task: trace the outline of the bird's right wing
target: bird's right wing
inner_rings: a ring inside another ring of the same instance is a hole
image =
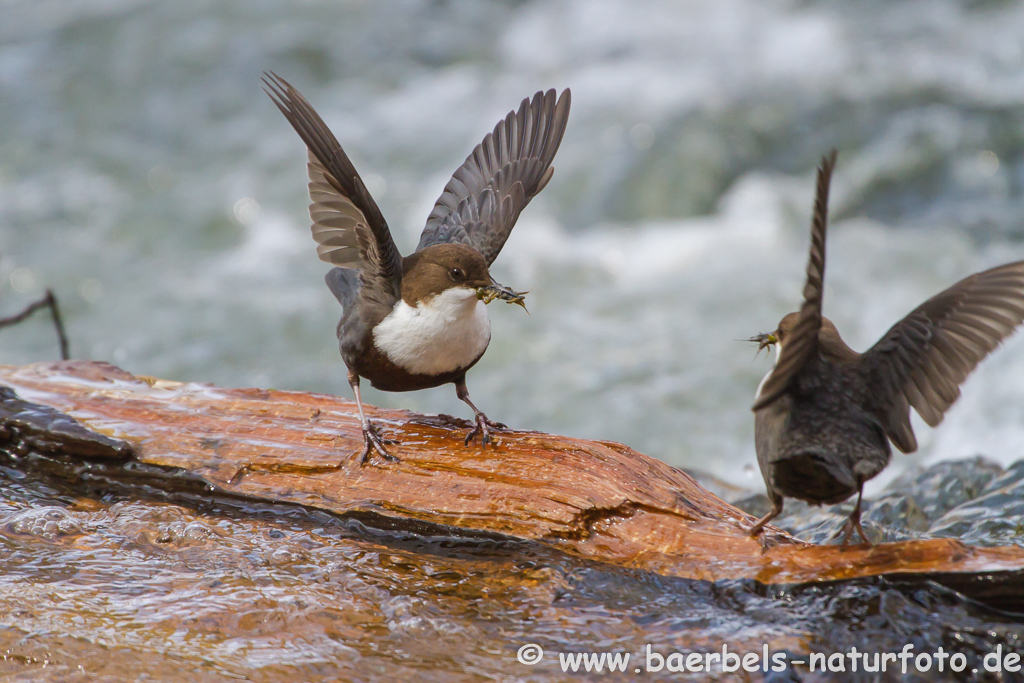
[[[386,306],[400,299],[402,270],[402,259],[381,212],[340,144],[322,119],[304,97],[286,81],[275,74],[269,73],[263,79],[268,94],[306,144],[309,151],[308,165],[310,204],[313,237],[318,244],[317,251],[320,259],[336,266],[359,269],[364,292]]]
[[[909,410],[911,406],[933,427],[940,423],[945,412],[960,395],[959,386],[980,361],[992,351],[1024,321],[1024,260],[1000,266],[969,276],[926,301],[894,326],[870,349],[861,356],[861,364],[869,371],[876,413],[880,416],[890,439],[905,454],[916,450],[917,444],[911,428]]]
[[[756,411],[772,403],[785,393],[812,353],[817,348],[818,336],[822,323],[822,302],[829,192],[831,178],[837,154],[834,149],[831,154],[823,159],[817,173],[816,193],[812,221],[810,254],[806,274],[806,281],[803,293],[804,298],[797,324],[787,336],[777,363],[763,387],[753,407]]]
[[[511,112],[488,133],[453,176],[438,199],[426,223],[417,250],[436,244],[454,242],[466,244],[478,250],[490,265],[497,257],[521,212],[533,197],[543,189],[553,174],[552,162],[564,134],[571,101],[570,91],[566,88],[556,100],[554,90],[536,93],[532,99],[523,99],[518,112]]]

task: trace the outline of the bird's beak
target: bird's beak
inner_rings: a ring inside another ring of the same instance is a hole
[[[490,284],[477,288],[477,295],[486,305],[497,299],[499,299],[511,304],[515,304],[520,306],[527,310],[524,303],[525,295],[529,292],[517,292],[505,286],[498,283],[492,279]]]
[[[761,333],[749,339],[748,341],[758,343],[758,352],[777,343],[778,339],[774,333]]]

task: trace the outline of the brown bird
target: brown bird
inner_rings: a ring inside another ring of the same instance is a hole
[[[836,157],[834,150],[819,166],[811,234],[811,247],[801,309],[784,317],[775,331],[752,338],[761,348],[774,345],[778,360],[759,386],[754,404],[756,453],[773,508],[749,530],[753,536],[782,511],[785,496],[816,504],[836,504],[857,493],[857,503],[842,529],[842,544],[847,545],[855,529],[866,543],[870,543],[860,523],[863,483],[879,474],[891,460],[890,440],[903,453],[915,452],[917,444],[910,422],[910,406],[933,428],[960,395],[959,385],[1024,319],[1024,261],[1007,264],[969,276],[923,303],[889,330],[875,345],[861,355],[845,344],[834,324],[821,315],[829,186]]]
[[[337,139],[305,98],[280,76],[264,74],[267,92],[309,148],[308,173],[312,230],[320,259],[337,266],[326,275],[327,284],[344,308],[337,330],[340,350],[357,403],[365,441],[359,462],[364,463],[372,450],[389,460],[398,460],[385,449],[387,441],[364,415],[360,393],[360,377],[368,379],[373,387],[392,392],[414,391],[454,382],[457,396],[474,411],[476,426],[465,438],[466,445],[477,434],[485,446],[491,439],[491,430],[500,428],[471,402],[465,380],[466,372],[483,356],[492,335],[486,305],[495,298],[522,305],[523,295],[495,283],[488,270],[502,248],[522,210],[553,176],[551,164],[563,136],[571,102],[568,88],[556,99],[554,90],[537,93],[500,121],[454,173],[430,214],[415,252],[402,258],[384,218]]]

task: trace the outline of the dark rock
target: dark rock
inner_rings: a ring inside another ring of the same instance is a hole
[[[980,455],[966,460],[940,462],[925,469],[919,468],[905,472],[890,483],[885,489],[886,493],[914,500],[918,514],[914,519],[905,522],[906,528],[924,532],[930,524],[922,524],[923,520],[933,522],[951,510],[980,495],[991,482],[1004,472],[1001,466]],[[896,523],[898,519],[894,518],[888,523]]]
[[[752,494],[737,500],[731,501],[733,505],[747,513],[757,518],[761,518],[769,512],[772,507],[771,503],[766,494],[761,493],[757,494]]]
[[[865,522],[870,522],[881,527],[903,532],[904,536],[916,535],[928,531],[931,521],[922,506],[927,503],[928,499],[922,500],[916,496],[902,493],[890,493],[872,501],[863,518]]]
[[[1002,545],[1010,543],[1024,546],[1024,459],[1012,465],[999,477],[991,481],[979,496],[951,510],[935,522],[929,530],[929,535],[937,537],[956,537],[966,542],[981,545]]]
[[[132,453],[130,445],[85,428],[71,417],[51,407],[23,401],[10,387],[0,386],[0,447],[20,456],[30,451],[45,453],[72,452],[83,457],[94,457],[121,460],[128,459]]]

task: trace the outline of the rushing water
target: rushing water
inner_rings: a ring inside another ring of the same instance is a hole
[[[897,584],[882,580],[792,588],[766,588],[750,582],[699,583],[576,560],[539,544],[430,537],[368,529],[357,523],[291,507],[204,500],[183,493],[171,498],[94,483],[86,486],[9,467],[5,456],[0,475],[0,676],[6,681],[98,683],[133,681],[305,681],[384,682],[566,681],[558,654],[613,653],[630,656],[628,672],[598,677],[581,670],[579,680],[703,681],[718,677],[699,671],[657,671],[658,659],[647,660],[647,647],[660,656],[723,651],[784,657],[788,670],[764,680],[833,680],[793,666],[811,653],[898,652],[909,642],[917,655],[942,650],[964,656],[965,674],[902,674],[892,664],[885,675],[858,678],[869,681],[986,680],[982,658],[1000,648],[1003,653],[1024,651],[1024,627],[1017,616],[993,610],[933,583]],[[534,643],[547,653],[532,667],[516,661],[517,650]],[[763,680],[760,672],[739,680]]]
[[[107,359],[137,374],[348,394],[333,332],[340,310],[324,286],[308,228],[302,143],[260,89],[259,73],[268,68],[291,80],[321,111],[362,171],[404,249],[409,249],[451,171],[501,116],[539,88],[573,88],[573,110],[551,184],[525,212],[495,268],[498,279],[530,293],[530,313],[494,304],[494,342],[468,381],[475,401],[493,418],[525,428],[620,441],[676,465],[700,467],[744,485],[754,485],[751,397],[769,362],[740,339],[770,328],[799,302],[815,163],[832,145],[839,148],[825,308],[854,346],[863,349],[920,301],[973,271],[1024,256],[1024,5],[1005,2],[648,2],[600,0],[336,2],[79,0],[3,2],[0,25],[0,310],[7,315],[53,286],[64,306],[75,356]],[[939,430],[918,426],[921,455],[898,459],[889,477],[907,464],[982,453],[1007,465],[1024,451],[1024,339],[1014,339],[982,365]],[[0,333],[0,363],[53,359],[57,348],[43,318]],[[464,415],[468,412],[447,387],[403,396],[367,392],[373,403]]]

